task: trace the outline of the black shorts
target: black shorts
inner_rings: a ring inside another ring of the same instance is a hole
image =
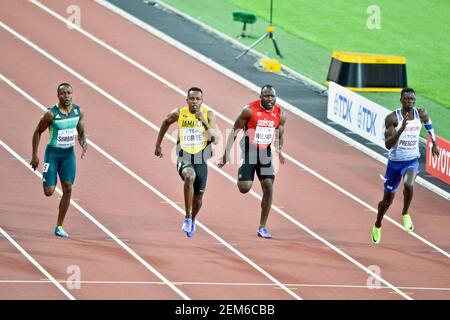
[[[238,181],[254,181],[254,175],[255,171],[259,179],[259,180],[270,179],[274,180],[275,176],[275,172],[273,162],[271,148],[259,150],[254,150],[250,149],[250,152],[248,149],[243,152],[241,158],[241,164],[238,171]]]
[[[177,169],[180,176],[183,180],[182,172],[185,168],[189,167],[193,168],[194,171],[196,176],[194,182],[194,195],[203,195],[205,191],[207,182],[207,178],[208,172],[207,163],[195,164],[190,163],[179,159],[177,163]]]

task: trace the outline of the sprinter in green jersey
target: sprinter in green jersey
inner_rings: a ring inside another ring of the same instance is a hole
[[[83,159],[88,146],[86,140],[84,125],[84,113],[80,107],[72,103],[73,90],[70,84],[66,83],[62,83],[57,88],[58,104],[50,107],[40,120],[33,134],[32,145],[32,158],[30,164],[35,171],[39,164],[39,159],[37,155],[41,135],[48,127],[50,135],[50,140],[47,145],[44,157],[43,174],[43,187],[45,196],[50,196],[54,193],[57,182],[57,175],[59,175],[63,193],[59,207],[59,212],[56,226],[54,231],[55,235],[65,238],[69,237],[68,233],[63,229],[62,225],[70,203],[72,187],[75,179],[76,167],[74,148],[76,135],[78,134],[78,140],[82,148],[81,158]]]

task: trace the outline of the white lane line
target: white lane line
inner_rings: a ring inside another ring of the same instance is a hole
[[[176,285],[210,286],[224,286],[239,287],[243,286],[258,287],[273,287],[273,283],[255,283],[233,282],[202,282],[180,281],[172,282]],[[365,285],[332,284],[316,284],[294,283],[284,284],[288,287],[305,287],[352,289],[365,289],[370,290],[387,289],[391,289],[386,286],[382,286],[372,287]],[[166,285],[162,282],[154,281],[107,281],[85,280],[83,281],[76,281],[75,283],[84,284],[97,284],[102,285],[106,284],[117,285],[127,285],[131,284],[142,285]],[[399,289],[410,290],[433,291],[450,291],[450,288],[442,287],[421,287],[405,286],[403,287],[398,287]],[[43,279],[41,280],[0,280],[0,283],[9,283],[14,284],[27,283],[46,284],[52,281]],[[67,283],[70,281],[61,280],[58,283]],[[74,280],[69,282],[74,283]]]
[[[223,239],[200,222],[197,219],[197,225],[251,266],[273,282],[294,298],[298,300],[302,300],[301,297],[293,293],[282,283],[246,256],[229,244]],[[168,203],[180,213],[184,216],[185,212],[182,208],[175,203],[150,184],[97,145],[92,140],[87,139],[89,146],[96,150],[116,165],[157,195],[163,200]],[[90,220],[106,233],[110,237],[116,241],[117,243],[145,266],[184,298],[188,300],[189,298],[177,288],[169,281],[152,267],[143,259],[128,247],[124,242],[119,239],[111,232],[102,225],[93,217],[72,200],[71,203]],[[9,80],[0,73],[0,78],[42,110],[45,112],[46,108],[27,93]],[[26,161],[24,161],[22,157],[15,152],[0,139],[0,144],[33,172],[41,178],[43,176],[37,171],[33,171]],[[62,194],[59,188],[57,188],[57,193]]]
[[[99,228],[104,232],[117,243],[126,251],[131,255],[167,285],[185,300],[190,300],[190,298],[186,295],[174,285],[166,278],[130,248],[122,241],[119,239],[111,232],[97,220],[87,211],[80,206],[72,199],[69,203],[72,205]],[[34,171],[28,163],[8,145],[0,139],[0,145],[11,154],[17,158],[21,163],[42,180],[42,175],[38,170]],[[62,190],[58,187],[55,189],[58,194],[62,195]],[[0,78],[4,78],[2,74],[0,74]]]
[[[224,39],[245,50],[247,49],[247,46],[241,43],[235,39],[221,32],[198,20],[171,6],[166,3],[162,1],[156,0],[152,0],[160,6],[164,7],[182,17],[198,25],[207,30],[211,33],[217,34]],[[324,91],[328,89],[327,87],[301,74],[287,66],[282,65],[283,69],[294,75],[298,78],[307,83],[307,85],[313,87],[317,90]],[[267,58],[269,57],[253,49],[250,49],[250,52],[254,55],[260,58]],[[99,2],[106,2],[101,0]]]
[[[164,84],[178,93],[185,96],[185,92],[175,85],[157,74],[153,72],[143,65],[129,57],[125,54],[104,42],[85,30],[73,23],[39,2],[35,0],[31,0],[31,2],[46,12],[62,22],[69,25],[93,41],[126,61],[148,75]],[[112,10],[114,6],[102,1],[97,1],[99,4],[104,5],[109,9],[138,25],[142,28],[192,56],[196,52],[191,49],[187,50],[185,46],[173,39],[146,24],[140,20],[126,13],[124,15],[122,9]],[[319,174],[319,170],[314,170],[303,164],[287,153],[284,153],[286,158],[297,166],[308,172],[323,182],[329,185],[333,188],[344,194],[365,207],[370,209],[372,212],[377,213],[376,209],[346,190],[330,180]],[[450,259],[450,254],[436,245],[414,232],[409,233],[420,241],[431,247],[438,252]],[[248,87],[248,81],[242,81],[240,77],[234,74],[230,74],[231,71],[226,72],[222,66],[220,69],[213,68],[225,74],[229,77]],[[194,57],[198,59],[203,63],[210,65],[211,60],[197,53]],[[387,215],[384,218],[402,230],[404,229],[402,225]],[[235,122],[213,109],[218,117],[230,124]],[[346,137],[344,141],[354,147],[356,142]],[[450,194],[440,194],[445,198],[450,199]],[[305,120],[312,122],[311,118]],[[256,86],[252,84],[254,90]],[[292,107],[293,108],[298,111],[298,108]],[[386,164],[386,160],[381,162]],[[255,90],[258,92],[259,88]]]
[[[377,209],[371,206],[362,200],[346,190],[342,188],[330,180],[324,177],[319,174],[314,170],[301,163],[289,155],[285,155],[285,157],[303,169],[329,185],[336,189],[364,207],[377,214]],[[409,232],[409,234],[427,245],[448,258],[450,258],[450,254],[433,243],[414,232]],[[383,217],[396,226],[404,232],[404,226],[387,215]]]
[[[159,133],[159,127],[154,124],[105,91],[54,57],[44,50],[1,22],[0,25],[5,29],[46,57],[59,66],[87,84],[92,88],[146,124]],[[409,296],[403,293],[371,270],[360,263],[308,228],[277,207],[272,204],[272,209],[288,220],[295,224],[318,240],[325,244],[373,277],[391,288],[407,299],[411,299]],[[209,162],[208,166],[231,181],[236,185],[236,180],[225,172]],[[104,155],[114,162],[124,170],[133,175],[129,169],[121,164],[116,159],[112,160],[108,154]],[[251,189],[249,193],[261,201],[262,197]],[[166,137],[173,142],[176,143],[176,139],[166,133]],[[139,177],[140,181],[144,183],[145,181]],[[230,250],[234,247],[230,246]],[[289,290],[288,293],[292,294]]]
[[[191,299],[176,287],[166,278],[130,248],[97,220],[87,211],[80,206],[72,199],[70,203],[92,222],[112,239],[117,243],[126,251],[142,264],[150,271],[154,274],[167,285],[184,299],[189,300]],[[10,86],[19,93],[25,97],[42,110],[45,111],[48,109],[38,102],[32,97],[0,73],[0,79],[7,83]],[[14,156],[32,172],[42,179],[42,175],[38,170],[34,171],[28,163],[18,154],[10,147],[0,139],[0,145],[7,150],[10,154]],[[62,196],[62,191],[57,186],[56,190],[58,194]],[[90,141],[92,144],[94,143]]]
[[[71,300],[76,300],[75,297],[70,294],[52,275],[48,272],[29,254],[13,239],[9,236],[7,232],[1,227],[0,228],[0,234],[1,234],[18,250],[40,271],[48,278],[50,282],[54,284],[63,294]],[[0,143],[2,143],[1,139]]]

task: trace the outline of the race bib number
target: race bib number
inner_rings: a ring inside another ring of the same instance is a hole
[[[59,130],[56,142],[57,147],[68,147],[76,145],[75,144],[76,129],[68,129],[66,130]]]
[[[398,143],[398,147],[402,147],[400,148],[408,150],[414,149],[416,148],[418,140],[416,139],[414,140],[400,140]]]
[[[184,128],[183,127],[182,132],[183,145],[187,147],[194,147],[203,146],[204,142],[203,130],[200,128]]]
[[[418,142],[419,138],[419,133],[414,134],[406,132],[403,132],[400,136],[399,138],[397,147],[404,150],[415,150],[417,147]]]
[[[255,131],[254,142],[256,144],[270,144],[272,141],[275,128],[273,127],[263,127],[257,126]]]
[[[48,171],[49,167],[49,163],[44,163],[43,166],[43,173],[46,173]]]

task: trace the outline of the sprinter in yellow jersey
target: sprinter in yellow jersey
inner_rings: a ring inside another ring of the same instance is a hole
[[[201,88],[193,87],[188,90],[187,97],[187,105],[168,114],[162,123],[156,143],[155,148],[155,155],[159,157],[163,157],[161,143],[165,134],[170,126],[177,121],[178,125],[177,156],[177,170],[184,182],[184,198],[186,215],[183,224],[182,229],[188,237],[192,237],[195,232],[195,219],[202,205],[202,198],[205,191],[207,179],[207,160],[212,156],[211,143],[217,144],[219,139],[217,128],[216,120],[214,112],[202,106],[203,98],[203,94]]]

